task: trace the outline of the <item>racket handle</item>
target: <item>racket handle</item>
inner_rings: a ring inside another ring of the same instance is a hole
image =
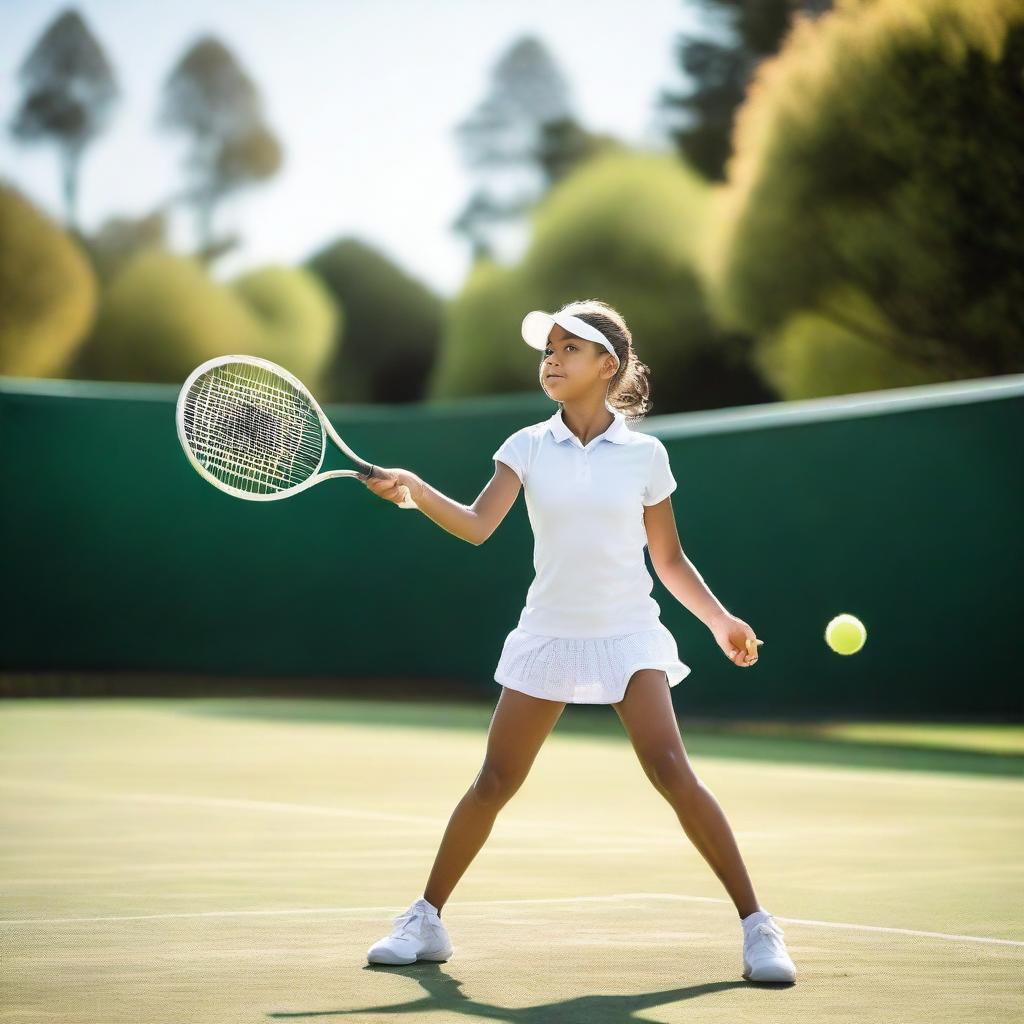
[[[419,507],[412,498],[409,488],[403,484],[401,490],[403,494],[403,500],[397,504],[401,508],[409,508],[416,509]],[[369,467],[365,474],[366,478],[373,477],[375,468],[372,464],[368,464]]]

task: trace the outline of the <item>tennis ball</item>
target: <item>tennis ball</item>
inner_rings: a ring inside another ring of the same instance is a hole
[[[858,652],[864,644],[866,639],[866,630],[862,622],[853,615],[844,613],[836,616],[829,622],[825,630],[825,639],[829,647],[838,654],[849,655]]]

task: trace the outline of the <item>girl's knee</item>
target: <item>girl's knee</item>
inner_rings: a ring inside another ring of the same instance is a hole
[[[695,773],[684,752],[672,750],[660,752],[645,760],[644,765],[645,770],[652,783],[660,793],[672,802],[679,801],[688,802],[698,796],[703,790],[703,785]]]
[[[475,800],[479,803],[489,806],[501,806],[509,801],[519,788],[523,780],[518,776],[500,769],[485,764],[474,781],[471,791]]]

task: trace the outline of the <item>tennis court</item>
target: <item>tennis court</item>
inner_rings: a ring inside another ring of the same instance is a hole
[[[356,1024],[670,1024],[1024,1024],[1024,723],[1016,639],[1022,622],[1024,374],[1024,205],[1020,201],[1023,0],[686,0],[535,3],[135,3],[0,3],[0,580],[0,1024],[195,1024],[350,1019]],[[537,753],[551,708],[526,695],[570,704]]]
[[[777,915],[800,973],[796,987],[757,986],[740,979],[740,929],[723,891],[643,774],[612,710],[570,706],[443,912],[456,951],[448,963],[385,967],[367,965],[364,952],[421,890],[449,814],[480,766],[491,708],[487,704],[243,699],[8,700],[0,710],[3,900],[0,924],[5,991],[1,1019],[14,1022],[224,1021],[302,1019],[565,1022],[662,1021],[1008,1021],[1020,1018],[1024,936],[1020,855],[1024,823],[1021,730],[1015,727],[787,726],[681,727],[699,771],[730,815],[762,903]]]

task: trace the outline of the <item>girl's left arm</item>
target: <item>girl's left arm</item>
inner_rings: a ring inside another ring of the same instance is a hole
[[[730,613],[713,594],[696,568],[681,549],[670,496],[656,504],[644,507],[644,520],[651,562],[659,578],[669,592],[710,630],[724,653],[736,664],[746,666],[757,661],[757,645],[761,644],[748,624]]]

